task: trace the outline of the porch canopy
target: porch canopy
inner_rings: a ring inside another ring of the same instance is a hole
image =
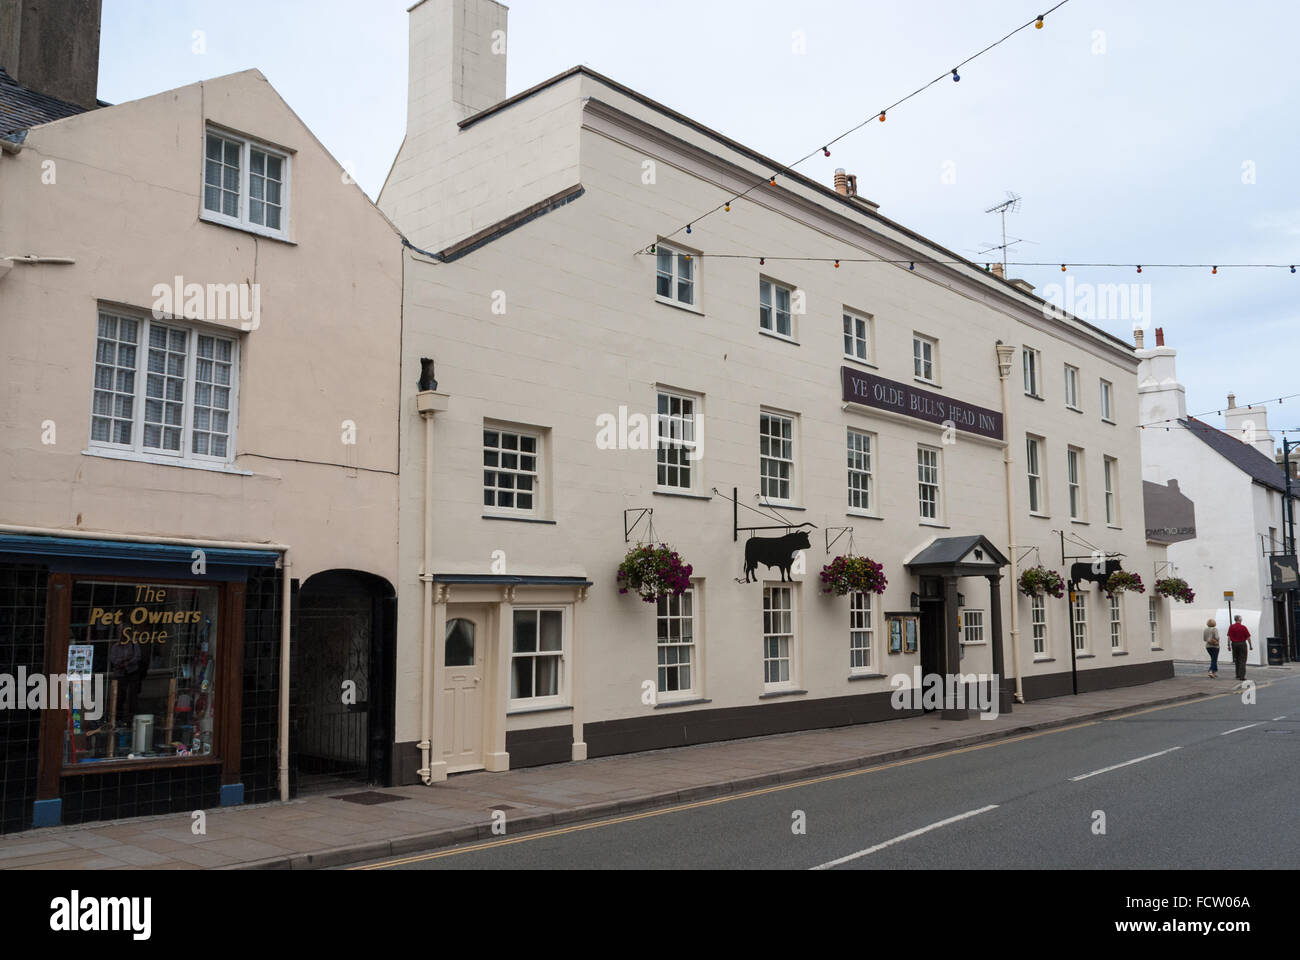
[[[990,583],[990,640],[993,656],[993,670],[999,679],[999,712],[1010,713],[1012,704],[1012,682],[1006,676],[1004,665],[1002,618],[1000,585],[1003,568],[1009,564],[1008,559],[983,535],[937,538],[904,565],[911,573],[921,576],[941,578],[944,586],[944,644],[946,671],[952,673],[960,671],[960,636],[958,602],[958,580],[963,577],[985,577]],[[957,719],[957,711],[945,710],[944,717]]]

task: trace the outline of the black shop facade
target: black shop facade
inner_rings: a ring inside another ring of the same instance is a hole
[[[0,834],[31,828],[267,801],[276,797],[281,582],[276,551],[49,536],[0,534]]]

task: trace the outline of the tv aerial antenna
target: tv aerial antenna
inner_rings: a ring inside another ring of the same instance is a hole
[[[1000,251],[1003,275],[1006,276],[1006,251],[1009,246],[1023,241],[1015,237],[1009,244],[1006,229],[1006,214],[1017,212],[1022,201],[1022,197],[1011,191],[1007,191],[1005,200],[986,209],[985,213],[997,213],[1001,215],[1002,241],[1000,245],[990,245],[982,254],[996,250]]]

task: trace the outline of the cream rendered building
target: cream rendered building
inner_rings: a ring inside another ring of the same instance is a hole
[[[104,675],[108,699],[97,712],[62,704],[0,712],[6,750],[2,830],[284,797],[307,778],[345,767],[362,778],[387,779],[387,746],[375,752],[367,737],[391,744],[390,651],[397,556],[398,378],[402,269],[400,237],[257,70],[251,70],[114,106],[61,103],[5,74],[0,238],[0,674]],[[293,747],[289,743],[289,637],[295,649]],[[352,741],[327,745],[346,726]],[[292,623],[283,601],[295,597]]]
[[[844,180],[836,190],[788,172],[686,230],[678,228],[781,169],[776,163],[613,81],[580,67],[507,99],[505,84],[506,9],[490,0],[425,0],[412,8],[408,134],[378,202],[407,237],[403,364],[396,780],[434,782],[457,770],[493,770],[682,744],[895,717],[890,677],[914,671],[1001,675],[1027,699],[1070,693],[1073,647],[1080,691],[1172,676],[1165,602],[1081,588],[1073,625],[1064,599],[1032,602],[1013,588],[1017,571],[1037,562],[1062,571],[1061,555],[1114,558],[1149,582],[1165,551],[1145,541],[1133,347],[1074,318],[1048,316],[1043,301],[883,217]],[[630,545],[649,536],[672,545],[694,569],[687,599],[650,605],[618,592],[614,573]],[[746,526],[803,527],[811,541],[787,584],[777,570],[759,566],[757,583],[742,583]],[[851,542],[855,551],[882,563],[889,582],[883,596],[821,596],[817,571]],[[636,426],[662,410],[665,442]]]

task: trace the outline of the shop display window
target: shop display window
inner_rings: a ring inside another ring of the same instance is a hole
[[[64,767],[128,760],[210,758],[214,755],[219,587],[81,579],[73,582],[67,670],[71,685],[91,682],[94,675],[103,675],[101,703],[94,710],[86,709],[86,698],[72,693],[65,701]]]

